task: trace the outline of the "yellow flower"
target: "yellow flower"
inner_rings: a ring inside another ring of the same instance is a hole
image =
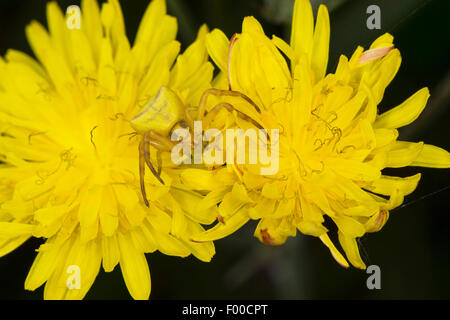
[[[262,110],[259,114],[245,98],[221,98],[241,112],[250,116],[254,122],[246,121],[236,112],[221,111],[208,125],[213,128],[256,128],[256,122],[270,132],[274,129],[279,129],[279,171],[273,175],[261,175],[262,164],[227,164],[229,172],[234,174],[234,180],[213,191],[210,196],[224,197],[218,209],[220,214],[218,225],[193,238],[197,241],[215,240],[234,232],[251,219],[260,220],[254,235],[268,245],[281,245],[290,236],[295,236],[297,232],[318,237],[329,249],[334,258],[344,267],[348,267],[348,262],[331,241],[324,223],[326,215],[337,225],[339,241],[350,263],[357,268],[365,269],[356,241],[367,232],[378,232],[388,220],[390,210],[400,205],[405,196],[413,192],[419,182],[420,174],[403,178],[381,174],[383,169],[410,166],[450,168],[450,154],[443,149],[420,142],[398,141],[398,128],[413,122],[425,107],[429,96],[428,88],[421,89],[400,105],[382,114],[377,114],[377,105],[381,102],[385,90],[399,69],[401,59],[399,50],[393,48],[393,37],[388,34],[379,37],[366,52],[359,46],[349,61],[342,55],[336,71],[325,76],[327,67],[330,29],[326,6],[320,5],[315,26],[311,6],[308,0],[297,0],[295,4],[290,45],[277,37],[267,38],[260,24],[252,16],[244,19],[241,33],[236,35],[229,41],[220,30],[214,30],[206,37],[209,54],[221,71],[214,83],[219,88],[237,91],[249,97]],[[206,105],[206,110],[211,110],[218,99]]]
[[[7,254],[31,237],[42,237],[48,240],[41,246],[25,282],[26,290],[34,290],[45,283],[44,298],[49,299],[80,299],[85,296],[98,274],[101,264],[106,272],[111,272],[118,263],[132,298],[147,299],[151,289],[149,268],[144,254],[158,250],[167,255],[185,257],[192,254],[203,261],[209,261],[215,252],[212,242],[196,243],[190,241],[191,235],[203,231],[199,223],[212,223],[207,211],[200,215],[194,204],[203,196],[197,189],[214,185],[207,171],[203,173],[204,184],[191,185],[189,178],[202,172],[175,168],[170,161],[170,154],[166,152],[161,157],[163,185],[152,175],[147,175],[145,182],[149,197],[149,209],[145,205],[139,188],[138,141],[129,122],[163,85],[172,89],[187,107],[197,101],[212,79],[213,66],[209,63],[205,45],[206,27],[200,29],[197,40],[182,54],[178,56],[180,45],[176,40],[177,20],[166,14],[165,0],[153,0],[145,12],[133,46],[127,40],[121,9],[118,0],[109,0],[100,10],[95,0],[82,0],[81,29],[66,28],[66,19],[55,2],[49,3],[47,9],[49,33],[38,22],[32,22],[26,29],[28,39],[38,61],[20,52],[10,50],[0,62],[0,256]]]

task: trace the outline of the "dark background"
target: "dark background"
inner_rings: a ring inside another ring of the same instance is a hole
[[[157,253],[147,255],[152,279],[152,299],[450,299],[450,223],[449,188],[449,170],[418,168],[403,168],[384,172],[404,176],[422,172],[422,179],[416,191],[405,199],[406,206],[391,211],[390,219],[382,231],[364,236],[359,243],[366,265],[375,264],[381,267],[381,290],[368,290],[366,286],[367,272],[351,268],[341,268],[318,239],[299,234],[280,247],[266,247],[252,236],[256,223],[250,224],[228,238],[216,242],[216,255],[211,263],[203,263],[191,257],[185,259],[167,256]],[[450,89],[448,25],[450,10],[450,2],[445,0],[404,0],[400,1],[332,0],[312,1],[315,12],[320,2],[326,3],[330,11],[331,27],[331,42],[329,71],[334,71],[340,54],[350,56],[358,44],[367,47],[380,33],[389,32],[395,36],[395,43],[402,53],[403,63],[398,74],[388,89],[379,108],[383,111],[395,106],[424,86],[430,87],[431,97],[427,107],[418,120],[400,131],[400,140],[422,141],[449,149]],[[205,21],[210,28],[220,28],[229,36],[240,31],[243,16],[254,15],[262,24],[268,36],[275,34],[289,40],[292,0],[167,0],[169,13],[179,18],[179,39],[184,47],[194,39],[198,27]],[[0,0],[0,53],[3,57],[9,47],[31,53],[25,37],[24,28],[34,18],[45,25],[45,0]],[[34,292],[28,292],[23,289],[24,280],[35,256],[35,251],[43,240],[31,239],[15,251],[0,259],[0,299],[42,299],[43,287]],[[119,266],[111,273],[101,271],[86,299],[130,299]],[[133,39],[141,17],[149,1],[122,1],[128,36]],[[367,30],[366,25],[366,7],[375,3],[381,7],[381,30]],[[58,1],[62,9],[79,1]]]

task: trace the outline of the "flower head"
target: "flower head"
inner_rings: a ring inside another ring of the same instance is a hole
[[[338,228],[338,238],[347,258],[353,266],[364,269],[365,265],[359,254],[357,240],[366,233],[379,231],[388,219],[390,210],[402,204],[404,197],[415,190],[421,174],[402,178],[383,174],[382,169],[410,166],[450,168],[450,154],[445,150],[420,142],[399,141],[397,128],[407,125],[417,118],[426,105],[429,95],[428,88],[421,89],[398,106],[382,114],[378,114],[377,107],[381,101],[385,90],[399,69],[401,58],[399,50],[394,48],[392,35],[386,34],[374,41],[368,51],[359,46],[351,58],[341,56],[336,71],[326,75],[330,30],[326,6],[320,5],[315,26],[311,6],[308,0],[297,0],[295,4],[290,45],[274,35],[270,40],[254,17],[244,18],[241,34],[234,35],[230,42],[220,30],[214,30],[206,37],[209,54],[222,72],[215,81],[215,86],[240,92],[254,101],[262,112],[255,112],[247,100],[222,98],[252,118],[253,122],[244,120],[235,113],[224,110],[209,125],[222,129],[239,127],[245,129],[255,127],[255,121],[269,132],[276,128],[279,133],[279,171],[272,175],[261,175],[260,169],[264,164],[228,164],[228,170],[234,174],[234,181],[224,185],[215,192],[224,195],[219,208],[220,217],[217,225],[194,238],[198,241],[215,240],[234,232],[251,219],[260,220],[254,235],[268,245],[281,245],[290,236],[295,236],[297,232],[318,237],[330,250],[333,256],[343,267],[349,264],[329,238],[324,217],[328,216]],[[212,102],[206,109],[215,107]]]
[[[198,190],[213,185],[207,172],[174,168],[170,160],[170,154],[166,152],[157,157],[152,147],[152,156],[162,169],[163,185],[152,175],[146,175],[145,182],[149,197],[149,209],[145,205],[139,189],[138,141],[130,122],[163,85],[177,93],[185,107],[195,103],[212,79],[213,66],[207,61],[205,42],[206,26],[200,29],[197,39],[183,54],[178,56],[180,45],[175,39],[177,28],[176,19],[166,14],[165,0],[153,0],[145,12],[133,45],[127,40],[121,9],[117,0],[108,0],[100,10],[95,0],[82,0],[81,29],[66,28],[66,19],[56,3],[52,2],[47,5],[48,32],[38,22],[32,22],[26,29],[28,40],[38,60],[11,49],[0,62],[0,256],[6,255],[32,236],[48,239],[41,246],[25,282],[25,289],[34,290],[46,282],[44,297],[48,299],[83,299],[96,277],[102,264],[105,271],[112,271],[118,263],[132,298],[147,299],[150,293],[150,273],[144,253],[160,250],[163,254],[185,257],[191,254],[204,261],[209,261],[215,252],[212,242],[196,243],[189,241],[191,234],[203,231],[199,223],[211,223],[206,213],[199,216],[194,204],[203,196]],[[81,282],[79,288],[70,290],[67,284],[71,265],[79,268]],[[192,185],[189,180],[202,174],[203,184]]]

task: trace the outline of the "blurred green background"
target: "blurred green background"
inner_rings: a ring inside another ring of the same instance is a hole
[[[450,188],[434,194],[449,185],[449,170],[407,168],[385,171],[401,176],[423,173],[421,182],[417,190],[405,200],[406,206],[393,210],[389,221],[382,231],[364,236],[360,241],[362,256],[367,265],[375,264],[381,267],[381,290],[368,290],[366,286],[367,272],[351,268],[341,268],[318,239],[299,234],[280,247],[263,246],[252,234],[256,223],[251,223],[230,237],[216,242],[216,255],[211,263],[202,263],[191,257],[185,259],[167,256],[157,253],[147,255],[152,279],[152,299],[450,299]],[[448,19],[450,12],[450,0],[436,0],[369,1],[363,0],[312,0],[315,13],[320,3],[328,4],[331,21],[331,45],[328,71],[334,71],[340,54],[350,55],[358,44],[367,47],[380,33],[389,32],[395,36],[395,43],[402,53],[403,61],[400,71],[388,89],[379,108],[381,112],[397,105],[420,88],[428,86],[432,94],[427,107],[419,119],[413,124],[401,129],[400,140],[421,141],[437,145],[449,150],[450,90]],[[275,34],[289,40],[292,0],[167,0],[169,13],[179,18],[179,39],[184,47],[194,39],[198,27],[205,22],[211,28],[220,28],[229,36],[239,31],[243,17],[253,14],[262,24],[268,36]],[[25,27],[33,18],[45,24],[45,0],[0,0],[0,53],[3,57],[9,47],[31,53],[24,34]],[[41,299],[43,294],[43,287],[34,292],[24,291],[23,286],[25,278],[35,256],[35,250],[43,240],[31,239],[15,251],[0,259],[0,299]],[[130,299],[118,268],[111,273],[100,272],[86,299]],[[141,17],[149,1],[145,0],[122,1],[128,36],[133,39]],[[366,8],[374,3],[381,8],[381,30],[368,30],[366,26]],[[63,9],[80,1],[58,1]]]

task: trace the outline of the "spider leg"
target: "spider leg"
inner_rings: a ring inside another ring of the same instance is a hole
[[[139,145],[139,167],[140,183],[141,191],[145,205],[149,208],[149,203],[146,195],[145,182],[144,184],[145,168],[145,155],[144,144],[144,140],[142,139]]]
[[[228,103],[223,102],[218,104],[205,115],[205,125],[207,126],[211,119],[215,117],[221,109],[222,108],[224,108],[230,112],[236,111],[239,117],[242,119],[252,123],[254,125],[259,129],[264,130],[264,128],[256,121],[244,113],[238,110],[232,105]]]
[[[192,107],[186,107],[185,112],[185,117],[189,128],[193,128],[194,126],[194,121],[193,117],[192,117],[190,112],[197,109],[198,108]]]
[[[207,99],[209,95],[222,96],[227,96],[240,97],[242,98],[254,107],[254,108],[258,113],[262,113],[260,109],[254,101],[246,95],[238,91],[227,90],[223,90],[212,88],[205,90],[201,98],[197,117],[199,121],[204,116]]]
[[[156,154],[157,160],[157,166],[158,164],[157,172],[159,176],[160,176],[162,169],[162,162],[161,153],[158,149]]]
[[[150,152],[149,148],[150,144],[149,134],[147,133],[145,134],[144,135],[144,140],[143,138],[144,144],[144,156],[145,162],[151,171],[154,176],[164,185],[165,185],[164,181],[162,179],[159,174],[155,169],[150,159]]]
[[[148,145],[149,144],[153,146],[157,149],[161,151],[166,151],[170,152],[175,145],[175,143],[167,137],[165,137],[155,132],[151,131],[150,131],[144,135],[144,140],[146,140]]]

